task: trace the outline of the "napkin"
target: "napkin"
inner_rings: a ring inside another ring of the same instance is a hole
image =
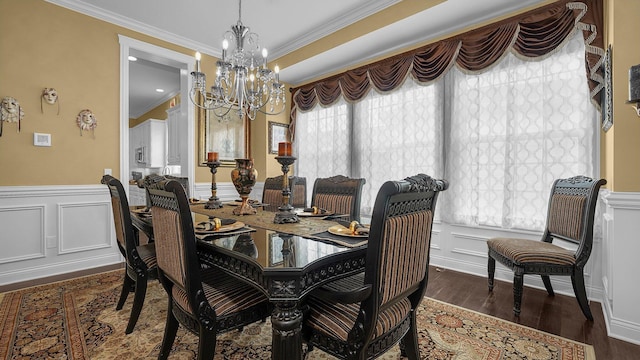
[[[363,225],[358,225],[356,228],[355,233],[358,235],[369,235],[369,227],[361,226]]]
[[[196,225],[195,228],[196,230],[209,231],[214,231],[215,229],[215,224],[214,220],[210,220],[210,221],[201,222]],[[221,225],[222,226],[234,224],[237,220],[229,219],[220,219]]]

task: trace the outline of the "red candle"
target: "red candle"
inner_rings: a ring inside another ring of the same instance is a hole
[[[208,152],[207,155],[207,161],[210,162],[214,162],[219,160],[219,157],[218,152]]]
[[[292,144],[289,142],[279,142],[278,147],[278,156],[292,156]]]

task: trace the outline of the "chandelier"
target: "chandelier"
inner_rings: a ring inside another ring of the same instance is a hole
[[[193,80],[193,86],[190,92],[190,100],[199,108],[212,111],[218,118],[223,119],[233,109],[238,112],[239,117],[243,118],[243,114],[247,115],[249,119],[254,120],[258,112],[270,115],[277,115],[285,110],[285,98],[284,85],[279,82],[279,69],[277,65],[271,71],[267,66],[267,48],[260,48],[259,37],[241,22],[241,0],[239,0],[238,22],[230,30],[224,33],[222,45],[222,58],[216,62],[217,68],[215,82],[207,92],[206,77],[200,68],[200,53],[196,51],[196,70],[191,73]]]

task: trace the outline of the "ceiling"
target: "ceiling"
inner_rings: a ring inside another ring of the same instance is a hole
[[[363,63],[460,30],[502,15],[543,3],[549,0],[336,0],[311,1],[290,0],[244,0],[242,4],[241,21],[260,37],[261,44],[269,50],[269,62],[275,65],[280,60],[288,60],[289,64],[281,66],[280,79],[292,85],[299,85],[321,76]],[[238,1],[228,0],[134,0],[45,0],[57,5],[182,46],[220,58],[222,34],[238,21]],[[130,99],[131,114],[137,114],[154,104],[158,105],[179,91],[178,70],[150,61],[140,60],[130,65],[131,80]],[[323,39],[331,39],[331,34],[348,27],[366,23],[360,21],[370,16],[379,25],[344,43],[334,43],[308,55],[301,48]],[[423,9],[410,16],[401,15],[406,8]],[[166,90],[163,94],[155,93],[156,82]]]

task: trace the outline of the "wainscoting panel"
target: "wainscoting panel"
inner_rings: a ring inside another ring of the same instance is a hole
[[[41,258],[45,257],[45,249],[46,245],[45,238],[45,205],[34,205],[32,206],[18,206],[0,207],[0,244],[2,244],[2,249],[0,257],[0,264],[27,260]],[[17,227],[12,224],[25,223],[24,227]]]
[[[3,247],[0,257],[0,285],[15,283],[109,265],[121,263],[123,259],[115,243],[115,232],[112,219],[110,198],[106,185],[97,185],[0,187],[0,243]]]
[[[607,328],[611,336],[640,345],[640,289],[638,277],[638,264],[640,260],[640,193],[619,193],[611,192],[604,196],[605,211],[603,231],[605,238],[603,242],[602,273],[602,280],[606,293],[603,297],[603,310],[607,323]]]
[[[59,254],[65,254],[100,249],[110,248],[112,245],[111,229],[112,225],[111,201],[105,201],[94,203],[70,203],[58,204],[58,222]]]

